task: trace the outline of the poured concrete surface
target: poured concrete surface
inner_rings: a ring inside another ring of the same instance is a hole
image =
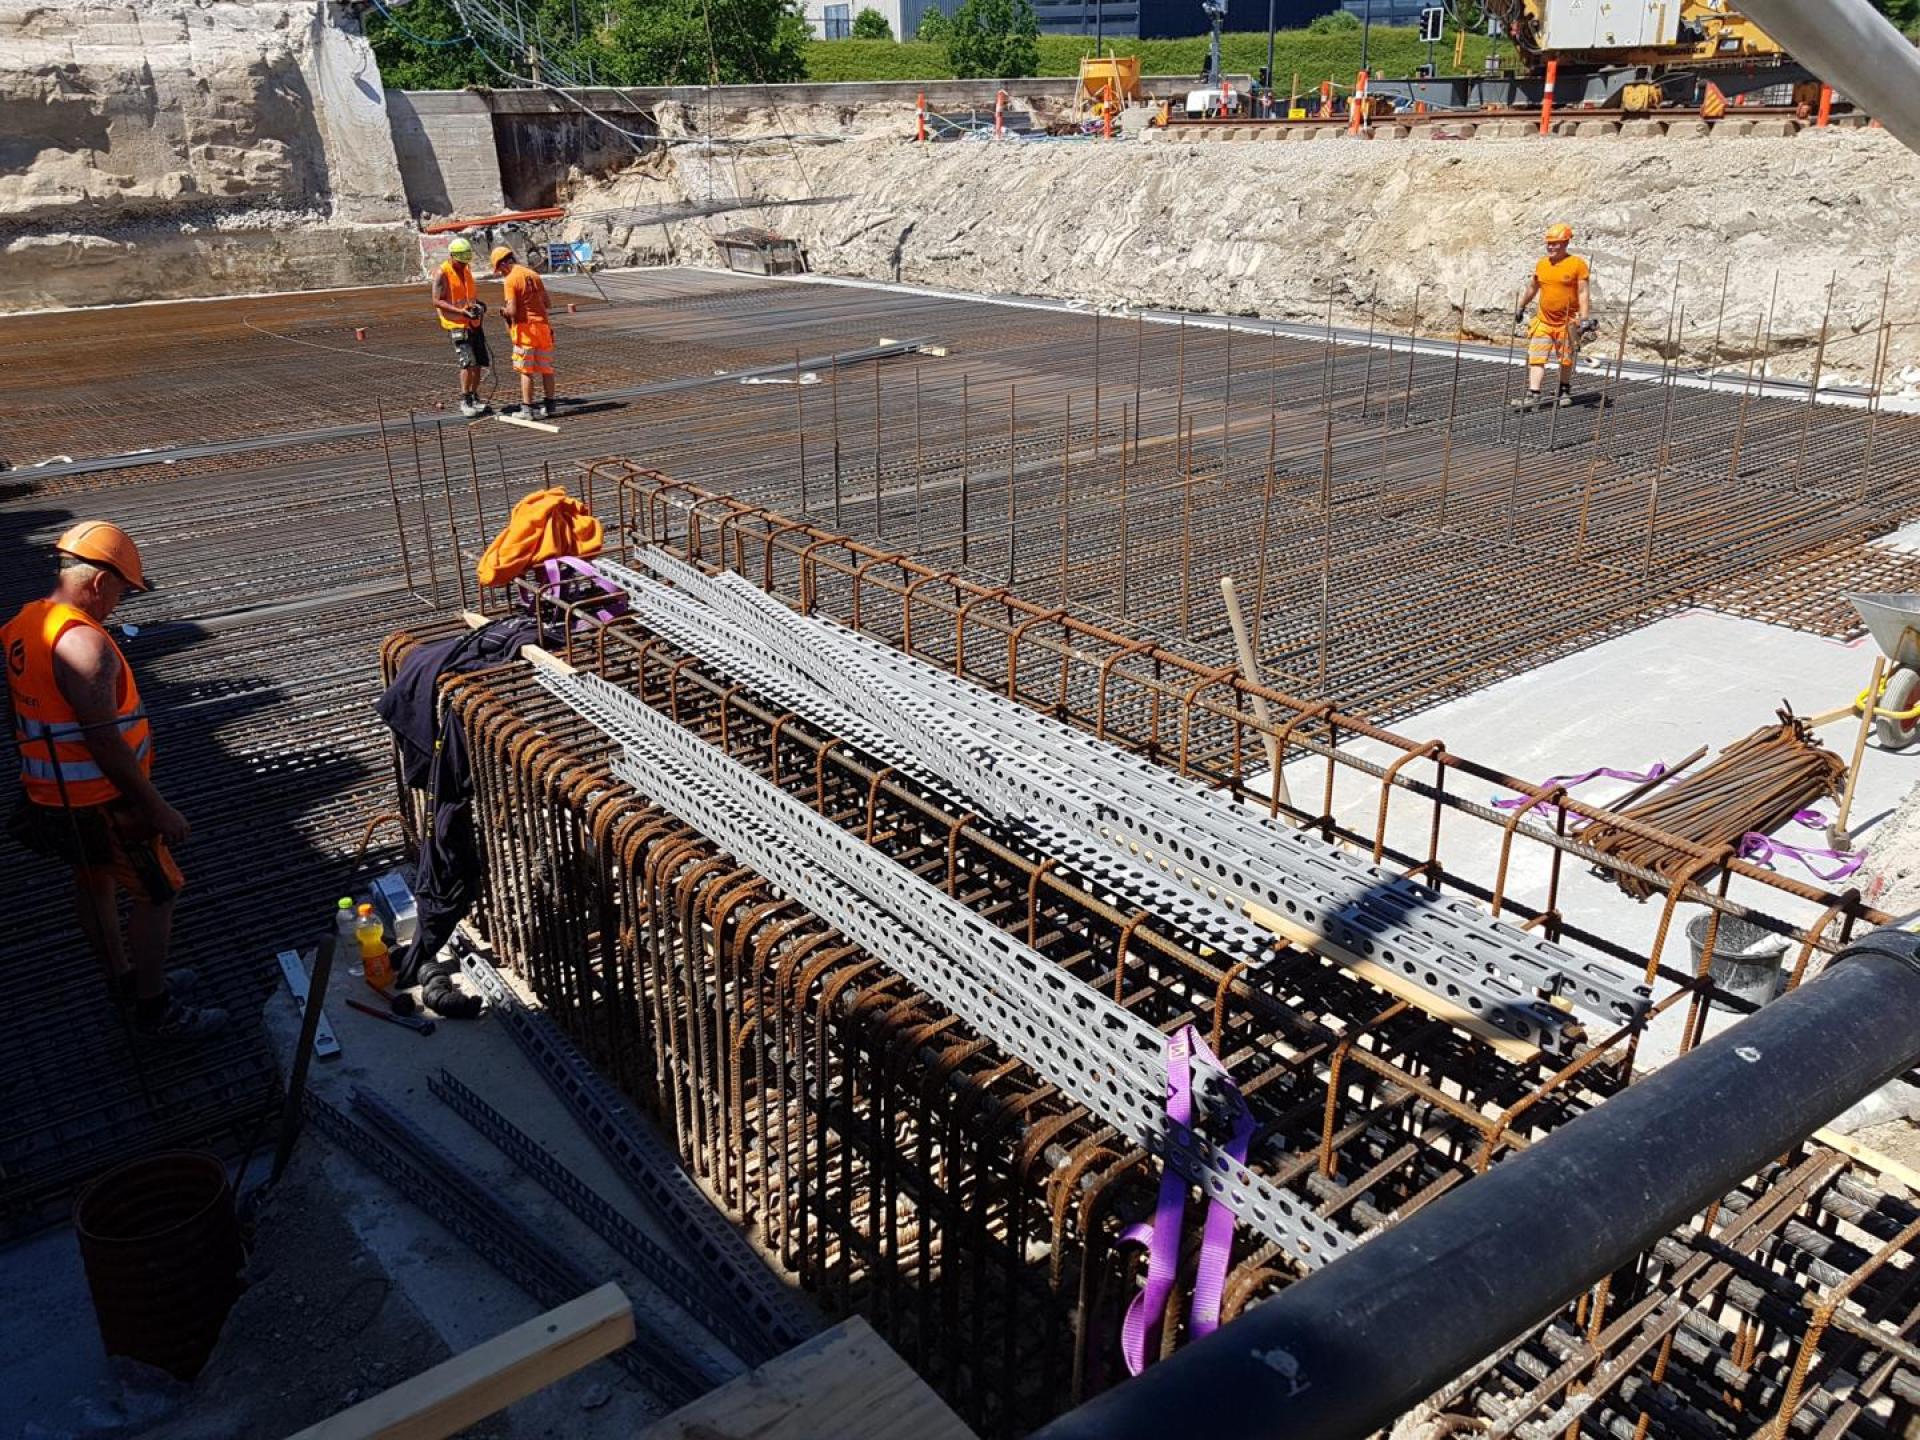
[[[1603,767],[1643,773],[1656,761],[1673,765],[1701,744],[1710,747],[1703,766],[1723,748],[1775,720],[1783,698],[1799,713],[1815,713],[1848,703],[1867,683],[1876,651],[1867,638],[1844,644],[1749,620],[1696,609],[1660,621],[1420,714],[1395,728],[1413,741],[1439,736],[1453,753],[1497,763],[1516,778],[1535,782]],[[1571,922],[1645,955],[1654,943],[1664,907],[1660,901],[1636,901],[1574,860],[1561,866],[1558,908]],[[1891,754],[1869,743],[1850,820],[1857,847],[1872,847],[1876,828],[1920,777],[1920,752]],[[1486,822],[1450,813],[1443,819],[1439,855],[1454,871],[1490,878],[1498,867],[1502,831]],[[1545,904],[1551,855],[1542,845],[1514,845],[1506,893],[1528,912]],[[1356,829],[1371,834],[1380,802],[1377,782],[1344,768],[1335,779],[1334,813]],[[1389,809],[1389,843],[1418,857],[1426,854],[1431,810],[1416,797],[1400,792]],[[1822,907],[1751,880],[1734,879],[1728,897],[1802,925],[1816,919]],[[1286,770],[1295,801],[1315,809],[1324,783],[1325,761],[1291,760]],[[1664,964],[1692,968],[1682,926],[1700,907],[1681,905],[1660,954]],[[1583,801],[1602,804],[1634,787],[1628,782],[1601,779],[1573,791]],[[1844,720],[1817,733],[1844,760],[1850,758],[1856,726]],[[1658,1022],[1639,1053],[1643,1062],[1669,1055],[1678,1038]],[[1448,790],[1482,804],[1512,797],[1454,776]],[[1788,825],[1776,837],[1804,848],[1827,848],[1822,832]],[[1382,764],[1395,757],[1385,746],[1363,741],[1344,748]],[[1782,860],[1782,874],[1823,889],[1801,866]],[[1430,779],[1433,767],[1415,762],[1404,774]],[[1826,800],[1815,807],[1831,819],[1837,805]]]

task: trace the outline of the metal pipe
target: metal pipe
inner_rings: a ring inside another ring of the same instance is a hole
[[[1159,1440],[1170,1433],[1218,1433],[1239,1439],[1336,1440],[1370,1434],[1621,1266],[1850,1105],[1920,1059],[1910,1008],[1920,1002],[1920,938],[1895,926],[1872,932],[1844,949],[1825,973],[1413,1215],[1229,1325],[1046,1427],[1035,1440]]]
[[[1920,152],[1920,53],[1865,0],[1743,0],[1742,8],[1795,58],[1823,80],[1834,85],[1861,109],[1878,118],[1884,127],[1909,148]]]

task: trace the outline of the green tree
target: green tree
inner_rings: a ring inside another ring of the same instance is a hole
[[[945,43],[951,32],[951,19],[943,10],[932,6],[923,15],[915,35],[917,41],[929,43]]]
[[[964,0],[952,18],[950,31],[945,41],[949,64],[957,78],[1011,78],[1035,75],[1039,65],[1037,16],[1030,0]]]
[[[1874,0],[1875,6],[1898,28],[1911,37],[1920,37],[1920,0]]]
[[[414,0],[392,18],[376,10],[367,14],[364,31],[379,63],[383,85],[391,89],[439,90],[493,83],[495,74],[467,36],[467,29],[448,0]]]
[[[1327,14],[1315,17],[1306,27],[1309,34],[1318,35],[1336,34],[1361,28],[1361,20],[1346,9],[1340,9]]]
[[[857,39],[884,40],[894,39],[890,25],[882,13],[871,7],[863,7],[854,18],[851,30],[852,37]]]

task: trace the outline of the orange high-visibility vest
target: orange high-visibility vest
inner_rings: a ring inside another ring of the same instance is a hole
[[[457,266],[450,260],[442,263],[441,272],[447,280],[448,302],[460,308],[464,308],[473,302],[476,296],[476,287],[474,277],[470,268]],[[468,322],[454,320],[436,308],[436,315],[445,330],[455,331],[471,328]]]
[[[118,787],[105,775],[87,747],[82,725],[54,678],[53,655],[58,640],[68,629],[80,624],[107,633],[93,618],[69,604],[43,599],[27,603],[0,632],[15,718],[15,742],[21,758],[21,781],[31,802],[49,806],[88,806],[104,804],[121,796]],[[116,722],[120,733],[147,774],[151,769],[151,737],[147,717],[130,667],[109,634],[108,640],[120,662],[116,699]]]

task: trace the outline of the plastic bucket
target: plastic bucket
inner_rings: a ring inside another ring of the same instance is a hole
[[[1759,1006],[1775,998],[1785,978],[1782,962],[1789,947],[1784,936],[1738,917],[1722,914],[1714,938],[1714,951],[1709,966],[1710,975],[1718,988]],[[1705,947],[1712,911],[1704,911],[1690,918],[1685,928],[1696,969]],[[1762,940],[1779,941],[1779,945],[1756,954],[1743,953]]]
[[[116,1167],[89,1185],[76,1200],[74,1219],[87,1280],[106,1351],[161,1368],[183,1380],[191,1380],[204,1365],[239,1292],[243,1256],[232,1192],[223,1163],[203,1152],[171,1151],[146,1156]]]

